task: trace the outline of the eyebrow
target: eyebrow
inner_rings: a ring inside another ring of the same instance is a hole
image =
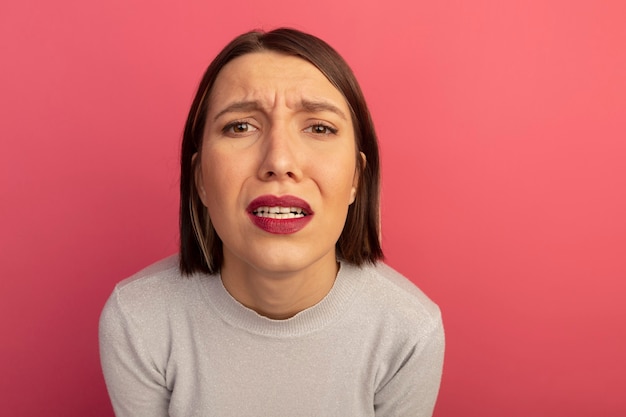
[[[243,112],[256,110],[260,110],[262,107],[258,101],[237,101],[239,102],[234,102],[229,105],[219,112],[216,115],[213,120],[215,121],[219,119],[223,115],[227,113],[238,112]]]
[[[300,111],[304,111],[312,113],[326,112],[331,112],[336,114],[343,119],[347,120],[345,113],[339,108],[330,102],[322,100],[308,100],[306,99],[299,102],[296,109]],[[218,112],[214,118],[214,122],[226,113],[239,112],[262,110],[263,106],[257,101],[238,101],[230,104],[219,112]]]
[[[319,100],[318,101],[312,100],[302,100],[299,104],[299,108],[303,110],[312,113],[325,112],[331,112],[336,114],[343,119],[347,121],[347,118],[343,111],[333,104],[327,101]]]

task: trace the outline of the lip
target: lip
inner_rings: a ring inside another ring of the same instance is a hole
[[[269,233],[282,235],[295,233],[301,230],[311,221],[314,214],[309,204],[304,200],[298,197],[290,195],[279,196],[269,195],[264,195],[256,198],[250,202],[246,210],[253,224],[262,230]],[[287,207],[297,207],[302,209],[306,215],[298,218],[284,219],[277,219],[266,217],[258,217],[253,212],[260,207],[276,207],[274,206]]]

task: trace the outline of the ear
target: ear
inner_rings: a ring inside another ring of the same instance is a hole
[[[357,158],[357,164],[354,175],[353,182],[349,204],[351,204],[355,201],[359,183],[361,171],[362,173],[365,169],[367,161],[364,152],[359,152],[360,158],[360,162]]]
[[[192,155],[192,167],[194,178],[195,187],[198,194],[201,200],[205,206],[207,205],[206,200],[206,192],[204,186],[201,165],[200,161],[198,159],[198,154],[197,152]]]

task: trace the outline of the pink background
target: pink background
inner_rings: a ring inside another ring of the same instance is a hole
[[[446,365],[436,417],[477,416],[625,416],[626,408],[626,7],[622,1],[525,0],[513,1],[304,1],[188,1],[118,0],[102,2],[4,0],[0,6],[0,342],[2,415],[10,416],[112,416],[97,357],[97,322],[100,311],[115,282],[177,249],[177,157],[183,123],[200,75],[214,54],[237,33],[256,27],[291,26],[312,32],[334,45],[353,67],[362,84],[378,128],[384,165],[383,226],[388,262],[416,282],[442,307],[447,331]]]

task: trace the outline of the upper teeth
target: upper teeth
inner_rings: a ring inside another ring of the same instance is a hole
[[[265,217],[279,219],[284,219],[304,217],[306,214],[302,208],[296,207],[285,207],[275,206],[273,207],[264,206],[256,208],[253,212],[256,216],[261,217]]]

